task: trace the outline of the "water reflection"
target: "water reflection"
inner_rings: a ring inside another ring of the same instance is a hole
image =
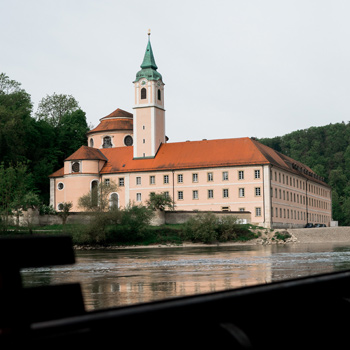
[[[346,246],[324,245],[304,245],[299,244],[282,246],[244,246],[191,248],[137,249],[114,250],[108,251],[80,251],[76,252],[77,264],[73,266],[56,267],[34,270],[25,270],[23,274],[24,284],[28,286],[75,282],[79,282],[82,287],[87,310],[99,309],[146,302],[168,298],[218,291],[298,277],[350,268],[350,248]]]

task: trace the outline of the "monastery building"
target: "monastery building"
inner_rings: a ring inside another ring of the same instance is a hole
[[[331,220],[331,188],[307,166],[268,147],[251,138],[238,138],[179,142],[169,143],[165,133],[164,84],[155,61],[149,38],[143,62],[134,82],[134,114],[119,109],[100,119],[99,125],[87,133],[87,146],[83,146],[65,160],[63,168],[50,175],[50,203],[55,209],[60,210],[64,202],[73,202],[73,212],[83,211],[78,205],[79,198],[93,190],[100,182],[109,183],[114,180],[118,187],[117,192],[110,194],[110,205],[121,208],[131,204],[145,204],[151,192],[168,194],[173,200],[175,211],[217,211],[250,212],[251,222],[267,227],[302,227],[309,222],[329,225]]]

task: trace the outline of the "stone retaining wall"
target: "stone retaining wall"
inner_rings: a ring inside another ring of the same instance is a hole
[[[344,227],[339,226],[339,227],[312,228],[290,229],[286,230],[294,235],[299,243],[323,243],[332,242],[337,243],[346,242],[350,244],[350,227]]]

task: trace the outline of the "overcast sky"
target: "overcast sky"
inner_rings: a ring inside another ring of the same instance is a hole
[[[35,112],[41,98],[54,93],[73,95],[86,113],[89,124],[96,126],[101,118],[120,108],[133,113],[133,81],[143,59],[148,39],[147,31],[151,29],[151,42],[158,70],[162,74],[165,87],[166,135],[173,141],[244,137],[269,137],[280,136],[296,130],[350,120],[350,0],[249,0],[183,1],[149,0],[145,1],[91,0],[0,0],[0,72],[21,83],[23,88],[31,95]]]

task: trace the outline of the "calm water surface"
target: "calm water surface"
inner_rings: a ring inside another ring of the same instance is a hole
[[[180,248],[157,248],[93,251],[76,251],[76,257],[77,263],[72,266],[65,266],[22,270],[24,286],[33,286],[77,282],[81,284],[87,310],[100,309],[146,302],[162,299],[223,290],[258,284],[263,284],[280,280],[336,271],[344,269],[350,269],[350,246],[330,244],[295,244],[291,245],[211,247]]]

